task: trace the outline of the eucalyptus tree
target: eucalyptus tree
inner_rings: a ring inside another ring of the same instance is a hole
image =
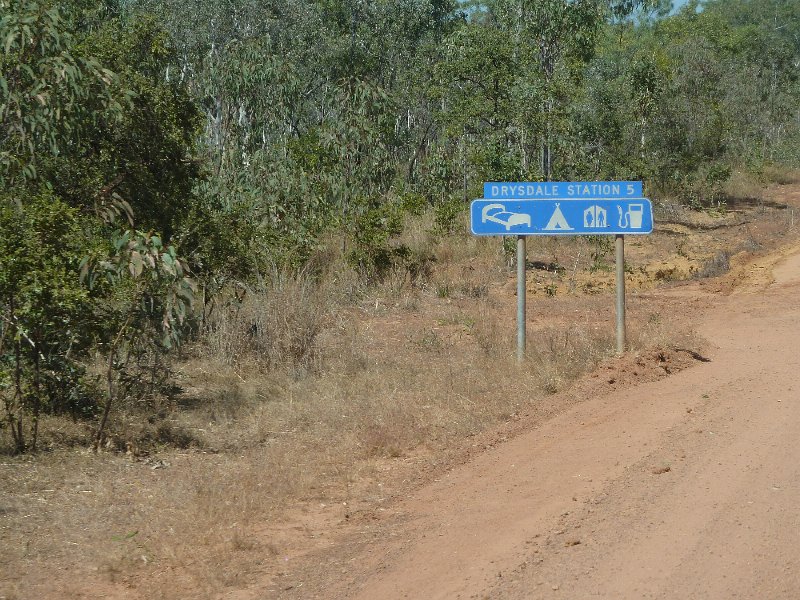
[[[458,39],[462,32],[454,33],[449,43],[460,48],[467,59],[463,71],[469,71],[468,62],[482,51],[487,52],[484,75],[472,74],[474,78],[491,77],[492,65],[505,60],[506,80],[493,93],[507,95],[509,101],[505,103],[505,149],[499,152],[517,163],[512,169],[508,161],[495,176],[511,173],[518,177],[547,178],[575,171],[575,164],[571,160],[577,140],[571,107],[581,96],[586,65],[594,55],[601,34],[611,22],[623,20],[638,9],[652,7],[653,1],[565,0],[489,0],[482,2],[471,2],[469,8],[474,32],[470,34],[473,39],[481,41],[469,48]],[[464,92],[464,84],[456,82],[449,88],[456,97]],[[459,70],[457,54],[451,51],[452,64],[448,69],[452,72]],[[475,107],[481,104],[478,94],[474,94]],[[497,39],[502,42],[503,50],[498,52]]]
[[[798,110],[797,84],[798,38],[793,28],[798,7],[793,2],[744,0],[733,2],[706,2],[700,11],[697,3],[690,3],[672,15],[636,20],[607,30],[587,73],[586,85],[589,92],[580,103],[580,120],[590,125],[582,133],[586,159],[604,173],[622,170],[698,206],[721,200],[722,184],[733,168],[758,169],[767,161],[797,162]]]
[[[69,380],[72,347],[77,352],[86,345],[84,312],[89,308],[88,295],[77,280],[77,264],[88,245],[81,235],[79,214],[54,195],[52,181],[43,176],[50,158],[69,151],[74,139],[86,138],[98,116],[86,107],[92,97],[99,105],[117,108],[110,90],[116,76],[97,61],[78,52],[76,39],[65,29],[65,16],[57,6],[33,0],[4,1],[0,3],[0,43],[5,51],[0,57],[0,389],[5,411],[3,423],[10,433],[16,451],[24,451],[29,445],[24,424],[26,413],[31,415],[30,445],[35,449],[39,414],[45,407],[47,389],[59,386],[46,375],[53,370]],[[57,368],[59,356],[65,364]]]
[[[505,32],[497,27],[471,23],[458,29],[445,39],[443,46],[443,56],[435,70],[438,85],[432,89],[433,96],[439,103],[437,118],[444,136],[457,141],[451,148],[451,160],[459,165],[462,175],[465,197],[470,179],[474,181],[495,178],[519,178],[518,138],[515,126],[516,85],[520,64],[515,58],[513,46]]]
[[[729,36],[720,40],[720,53],[723,59],[732,63],[726,83],[726,103],[738,129],[748,131],[749,148],[739,147],[736,151],[757,160],[776,161],[791,157],[796,162],[800,155],[798,151],[798,120],[800,68],[800,4],[785,0],[767,0],[760,2],[749,0],[734,0],[726,3],[715,0],[704,4],[703,19],[724,23]]]
[[[199,173],[192,156],[197,111],[182,90],[164,82],[163,69],[170,44],[152,19],[127,29],[103,11],[86,10],[82,3],[58,3],[45,0],[3,0],[0,21],[0,135],[0,393],[5,409],[5,424],[18,451],[36,447],[39,414],[47,410],[66,410],[91,416],[96,398],[81,361],[92,347],[112,356],[111,340],[125,321],[126,342],[141,334],[163,348],[178,339],[192,289],[184,271],[168,273],[159,267],[177,257],[175,245],[187,227],[192,181]],[[146,266],[156,274],[146,285],[130,286],[125,278],[90,289],[80,283],[80,265],[118,265],[135,280]],[[158,238],[160,263],[143,261],[139,248],[129,248],[134,222],[147,232],[145,245]],[[27,414],[32,419],[29,436],[22,425]],[[136,306],[135,328],[127,307]]]
[[[440,51],[438,42],[459,22],[455,0],[337,0],[262,2],[235,0],[225,3],[196,0],[187,18],[186,2],[128,2],[128,11],[147,10],[160,14],[172,34],[180,58],[172,73],[186,81],[205,112],[205,145],[212,168],[211,178],[200,187],[219,213],[243,215],[253,234],[252,247],[260,262],[303,261],[324,227],[340,227],[355,233],[351,217],[390,201],[389,190],[414,183],[437,131],[426,90]]]

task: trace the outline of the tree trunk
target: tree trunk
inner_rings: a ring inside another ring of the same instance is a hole
[[[31,450],[36,453],[38,439],[39,421],[41,409],[41,401],[40,370],[41,366],[40,359],[39,343],[38,342],[33,345],[32,351],[33,355],[34,368],[33,381],[33,420],[31,428]]]
[[[117,349],[127,330],[131,318],[130,315],[121,328],[113,342],[109,350],[106,373],[107,393],[107,398],[100,424],[96,433],[93,448],[95,452],[99,451],[101,442],[115,394],[114,385],[114,358]]]

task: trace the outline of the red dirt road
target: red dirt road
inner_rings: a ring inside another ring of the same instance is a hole
[[[775,280],[767,284],[763,275],[752,279],[759,284],[713,300],[714,307],[696,328],[711,344],[708,361],[662,380],[600,395],[572,407],[559,416],[481,454],[393,506],[376,541],[333,548],[317,556],[319,571],[304,582],[278,592],[282,598],[357,598],[363,600],[481,598],[501,599],[560,598],[719,598],[800,599],[800,252],[796,248],[774,265],[767,265]],[[687,297],[704,293],[696,288]]]

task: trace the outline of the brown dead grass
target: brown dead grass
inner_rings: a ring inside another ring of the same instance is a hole
[[[306,377],[249,367],[249,371],[216,358],[195,358],[184,365],[180,376],[191,384],[177,419],[198,438],[200,449],[184,454],[152,448],[153,456],[96,455],[74,451],[10,462],[6,468],[16,475],[3,484],[16,504],[5,513],[16,527],[4,530],[3,564],[25,565],[26,576],[15,578],[28,597],[53,597],[54,589],[63,590],[61,578],[124,589],[133,597],[162,596],[168,588],[184,590],[175,597],[216,597],[249,584],[266,561],[273,566],[294,553],[302,540],[314,544],[311,531],[280,529],[281,519],[294,506],[372,503],[386,497],[384,468],[393,461],[419,461],[418,469],[444,459],[464,439],[495,423],[511,419],[543,397],[558,391],[610,353],[610,335],[582,324],[545,326],[532,337],[529,362],[522,367],[515,365],[505,308],[491,292],[485,298],[457,301],[419,297],[420,312],[370,306],[339,317],[338,330],[323,337],[319,348],[326,356],[326,369]],[[43,580],[34,575],[54,563],[70,569]]]
[[[176,375],[183,392],[168,415],[141,430],[162,431],[162,435],[123,437],[135,428],[135,414],[117,414],[111,427],[128,453],[90,454],[81,448],[82,425],[51,418],[42,425],[50,451],[33,457],[3,458],[0,471],[0,598],[157,597],[183,598],[248,597],[247,587],[271,574],[277,578],[284,563],[326,542],[326,534],[341,523],[366,517],[389,498],[440,469],[456,457],[470,437],[525,414],[546,418],[591,387],[579,386],[573,394],[558,395],[586,372],[611,373],[597,385],[662,376],[691,362],[686,351],[701,348],[681,319],[691,316],[682,299],[649,292],[671,280],[656,273],[681,270],[675,279],[685,279],[719,251],[735,251],[745,242],[767,248],[794,234],[786,209],[776,204],[752,209],[717,229],[718,215],[699,228],[677,212],[667,232],[628,241],[630,359],[621,363],[613,358],[613,279],[607,250],[588,240],[532,240],[529,247],[528,360],[521,366],[514,361],[515,304],[512,274],[499,240],[457,235],[437,242],[419,222],[410,224],[403,242],[416,253],[429,256],[432,270],[422,276],[398,269],[382,285],[366,289],[328,247],[304,277],[274,274],[272,285],[214,309],[206,344],[193,348]],[[175,436],[184,438],[186,450],[175,450]]]
[[[762,173],[763,179],[767,184],[790,185],[800,183],[800,170],[779,165],[768,165],[763,168]]]

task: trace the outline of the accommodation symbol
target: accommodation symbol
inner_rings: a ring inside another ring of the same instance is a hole
[[[567,231],[575,229],[570,226],[566,220],[564,215],[560,208],[560,203],[556,203],[554,211],[544,230],[549,231],[556,231],[563,230]]]

